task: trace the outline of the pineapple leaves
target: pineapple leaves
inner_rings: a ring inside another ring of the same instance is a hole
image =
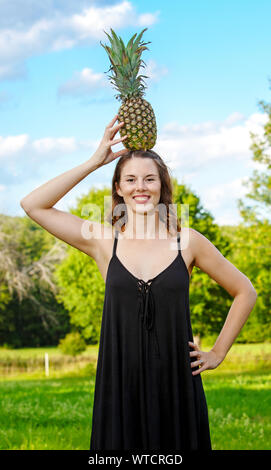
[[[140,41],[141,40],[143,33],[149,28],[144,28],[146,29],[143,29],[137,38],[134,44],[134,45],[137,50],[138,45],[139,47]],[[143,44],[145,45],[149,43],[142,43],[143,46]]]
[[[111,45],[112,46],[113,46],[113,42],[111,37],[107,32],[103,30],[105,34],[106,34],[110,41]]]
[[[111,38],[112,44],[112,49],[115,49],[113,50],[118,51],[120,47],[119,40],[116,34],[111,27],[111,31],[113,38]]]
[[[149,48],[145,46],[151,42],[144,42],[141,40],[144,32],[149,28],[145,28],[138,34],[134,34],[130,39],[126,47],[122,39],[123,38],[117,36],[114,30],[110,27],[111,35],[104,31],[110,42],[111,47],[100,43],[106,51],[110,61],[111,65],[110,69],[104,73],[112,72],[112,74],[108,77],[114,88],[120,91],[116,98],[124,100],[128,97],[139,96],[143,96],[145,87],[143,78],[148,78],[147,76],[141,75],[138,76],[140,66],[144,67],[147,64],[141,59],[141,55],[144,50],[148,50]]]
[[[129,41],[127,45],[127,49],[130,49],[132,46],[133,41],[137,35],[137,33],[135,33]]]

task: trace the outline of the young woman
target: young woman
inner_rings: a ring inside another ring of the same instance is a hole
[[[90,448],[98,450],[157,450],[161,449],[182,450],[211,450],[207,405],[200,373],[208,369],[215,369],[223,360],[255,305],[257,294],[249,279],[227,260],[207,238],[192,228],[180,229],[179,223],[168,206],[172,203],[172,189],[167,167],[161,158],[153,151],[131,151],[123,150],[113,153],[110,147],[123,141],[125,137],[113,140],[122,124],[116,124],[117,115],[106,128],[99,147],[92,157],[84,163],[54,178],[33,191],[21,200],[21,205],[27,215],[55,236],[85,253],[95,260],[106,284],[97,367]],[[197,266],[228,291],[234,299],[223,327],[211,351],[201,351],[193,340],[190,318],[189,301],[189,285],[193,266]],[[86,221],[74,215],[58,210],[53,207],[63,196],[85,177],[98,168],[113,161],[120,156],[112,180],[112,201],[111,226],[89,221],[86,229]],[[155,210],[162,205],[166,212]]]

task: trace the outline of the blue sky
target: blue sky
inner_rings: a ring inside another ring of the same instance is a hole
[[[37,2],[33,0],[1,0],[0,8],[0,213],[11,215],[25,215],[19,204],[21,198],[46,181],[86,161],[95,151],[107,125],[117,112],[120,104],[114,96],[116,92],[104,72],[109,69],[109,60],[99,41],[108,44],[104,30],[109,32],[111,27],[127,42],[133,34],[147,27],[143,40],[151,42],[142,57],[147,66],[144,70],[148,87],[145,97],[152,105],[157,119],[158,137],[154,150],[160,154],[180,183],[185,183],[199,196],[204,207],[209,210],[218,224],[236,224],[241,221],[236,202],[238,198],[245,200],[246,189],[243,183],[259,165],[252,161],[249,131],[261,133],[266,117],[259,109],[258,100],[270,101],[271,55],[270,26],[271,4],[268,0],[188,1],[139,0],[121,1],[62,0]],[[110,185],[116,161],[97,170],[87,177],[61,199],[55,207],[66,210],[76,203],[76,198],[94,186]],[[113,149],[123,148],[120,144]]]

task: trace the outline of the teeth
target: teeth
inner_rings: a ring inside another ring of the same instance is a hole
[[[146,200],[150,197],[134,197],[134,199],[141,200]]]

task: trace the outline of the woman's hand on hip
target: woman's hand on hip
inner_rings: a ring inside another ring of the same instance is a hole
[[[200,366],[200,368],[198,368],[192,372],[193,377],[194,376],[199,374],[205,370],[210,369],[215,369],[223,360],[224,359],[220,357],[213,351],[212,350],[207,352],[201,351],[198,346],[194,343],[189,341],[188,344],[195,350],[190,352],[190,357],[195,357],[198,359],[195,361],[191,362],[191,368],[194,368]]]

